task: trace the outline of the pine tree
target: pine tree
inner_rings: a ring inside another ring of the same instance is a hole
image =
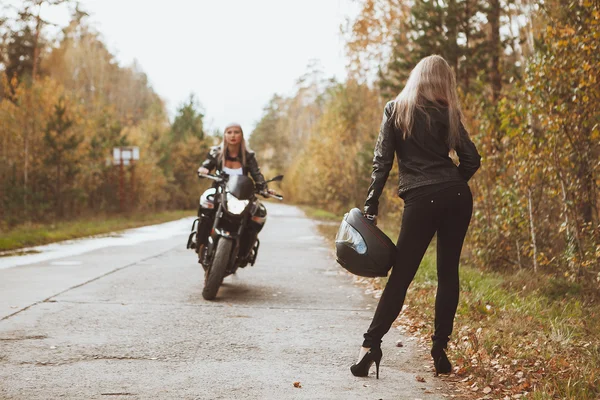
[[[457,76],[457,81],[464,93],[472,90],[471,77],[476,76],[486,68],[488,58],[486,49],[485,33],[481,24],[474,17],[484,9],[484,4],[479,0],[416,0],[411,9],[410,19],[404,24],[404,30],[396,34],[389,63],[379,73],[381,90],[386,94],[397,94],[402,88],[409,73],[421,59],[432,54],[438,54],[445,58],[454,70]]]
[[[76,131],[72,129],[74,122],[67,112],[67,106],[63,97],[54,107],[54,113],[47,124],[44,137],[45,148],[47,148],[45,162],[48,167],[55,167],[55,188],[54,186],[55,210],[58,217],[64,217],[64,196],[65,188],[71,184],[78,172],[78,168],[77,163],[78,159],[76,151],[84,138]]]
[[[34,57],[34,47],[35,37],[34,33],[29,26],[25,26],[23,30],[11,32],[7,41],[6,48],[6,64],[5,68],[6,74],[10,79],[17,78],[18,81],[31,78],[33,73]]]
[[[415,66],[410,64],[410,53],[414,47],[407,37],[406,32],[400,32],[395,35],[392,51],[389,62],[383,69],[379,67],[378,75],[381,94],[383,98],[389,100],[396,97],[402,89],[411,69]]]
[[[179,142],[188,138],[189,137],[195,137],[199,139],[204,139],[203,120],[204,114],[202,113],[200,104],[195,97],[194,94],[190,94],[188,100],[182,104],[179,108],[171,129],[172,140],[175,142]]]

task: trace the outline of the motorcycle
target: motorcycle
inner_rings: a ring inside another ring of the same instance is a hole
[[[197,218],[192,225],[192,231],[188,239],[187,248],[195,249],[198,254],[199,261],[205,270],[205,282],[202,294],[204,299],[211,300],[215,298],[224,278],[235,273],[237,269],[255,264],[260,244],[258,234],[266,222],[266,207],[256,198],[255,194],[259,194],[266,198],[274,198],[281,201],[283,196],[270,192],[257,190],[252,180],[248,177],[243,175],[212,174],[198,174],[199,177],[210,179],[216,182],[214,193],[203,194],[200,200],[200,207]],[[283,179],[283,175],[279,175],[265,183],[280,181]],[[209,232],[200,232],[200,226],[211,228]]]

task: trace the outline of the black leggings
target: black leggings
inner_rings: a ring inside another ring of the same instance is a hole
[[[463,243],[471,218],[473,202],[469,186],[465,185],[455,186],[410,201],[405,204],[401,228],[397,244],[397,258],[368,331],[364,335],[363,347],[379,347],[382,338],[388,331],[402,309],[407,290],[435,233],[437,233],[437,265],[438,285],[435,306],[435,330],[432,339],[445,345],[448,341],[453,329],[453,322],[458,303],[459,293],[459,261]]]

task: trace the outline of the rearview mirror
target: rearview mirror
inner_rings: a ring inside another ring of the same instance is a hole
[[[282,181],[284,177],[283,175],[279,175],[275,177],[268,181],[271,182],[278,181]]]

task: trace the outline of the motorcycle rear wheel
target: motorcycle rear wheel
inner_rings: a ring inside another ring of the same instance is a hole
[[[233,245],[233,241],[227,238],[221,237],[218,242],[212,264],[205,278],[205,284],[202,293],[203,298],[206,300],[213,300],[216,296],[225,275],[226,270],[229,263]]]

